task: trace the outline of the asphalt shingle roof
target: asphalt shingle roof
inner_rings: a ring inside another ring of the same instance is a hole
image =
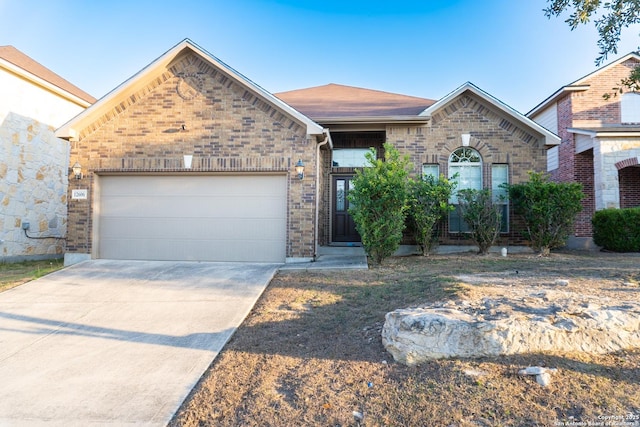
[[[436,102],[435,100],[380,91],[336,84],[328,84],[326,85],[274,94],[279,98],[299,111],[312,119],[348,117],[416,116],[428,107]]]

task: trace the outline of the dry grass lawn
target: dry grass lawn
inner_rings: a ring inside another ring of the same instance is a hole
[[[380,333],[386,313],[395,309],[480,294],[489,283],[460,280],[460,275],[492,277],[492,273],[519,272],[511,287],[552,288],[556,279],[568,279],[570,284],[562,289],[594,294],[604,298],[636,300],[640,297],[640,254],[583,253],[561,252],[544,259],[533,255],[488,256],[482,257],[473,254],[394,258],[381,267],[362,271],[282,272],[276,276],[246,320],[203,377],[172,422],[172,426],[489,426],[627,425],[640,427],[640,350],[631,350],[608,355],[592,356],[581,354],[534,354],[473,360],[456,359],[435,361],[416,367],[408,367],[395,362],[382,346]],[[540,387],[533,377],[516,375],[519,369],[534,365],[558,368],[549,387]]]
[[[43,276],[59,269],[63,268],[63,261],[60,259],[52,259],[54,260],[31,261],[15,263],[0,263],[0,292],[7,290]]]

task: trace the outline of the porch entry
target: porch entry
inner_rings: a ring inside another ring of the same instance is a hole
[[[360,242],[361,238],[356,229],[355,223],[351,215],[348,214],[349,204],[348,195],[353,186],[352,182],[354,175],[333,176],[332,181],[332,242]]]

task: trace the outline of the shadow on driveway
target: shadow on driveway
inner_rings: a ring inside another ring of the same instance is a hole
[[[0,294],[0,425],[18,426],[39,424],[67,426],[85,426],[91,424],[164,426],[249,312],[277,270],[278,264],[119,261],[95,260],[72,266]]]

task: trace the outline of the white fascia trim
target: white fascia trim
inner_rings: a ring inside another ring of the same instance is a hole
[[[426,116],[430,117],[433,113],[466,91],[469,91],[495,106],[513,118],[539,133],[542,134],[545,140],[545,144],[550,146],[559,145],[561,141],[560,137],[550,131],[498,99],[479,88],[470,82],[467,82],[423,111],[419,116]]]
[[[567,128],[567,132],[577,134],[589,136],[593,138],[594,138],[599,134],[595,131],[585,129],[573,128]]]
[[[532,109],[525,116],[529,118],[542,110],[546,109],[551,103],[556,101],[559,97],[565,93],[570,92],[574,92],[585,91],[589,89],[591,85],[569,85],[563,87],[554,93]]]
[[[3,59],[0,59],[0,68],[3,68],[12,73],[31,82],[36,85],[41,87],[59,96],[84,108],[88,107],[92,104],[84,100],[53,84],[41,78],[36,76],[13,64]]]
[[[610,137],[633,137],[637,138],[640,137],[640,131],[607,131],[605,130],[601,131],[584,129],[574,128],[568,128],[567,131],[571,133],[585,135],[589,136],[593,138]]]
[[[565,86],[547,98],[527,113],[526,116],[529,117],[535,114],[546,107],[551,102],[557,98],[558,96],[567,91],[574,91],[585,90],[589,88],[589,85],[585,85],[585,81],[594,77],[611,67],[619,64],[632,58],[636,59],[640,61],[640,56],[637,52],[632,52],[608,64],[603,66],[592,72]]]
[[[628,60],[632,58],[636,59],[640,61],[640,56],[637,52],[632,52],[610,63],[600,67],[594,71],[582,77],[569,85],[569,86],[580,85],[586,80],[594,77],[609,68],[619,64]]]
[[[98,116],[103,106],[108,105],[123,92],[145,81],[144,77],[154,72],[159,68],[168,65],[182,51],[187,48],[193,51],[224,71],[237,81],[254,90],[255,92],[303,123],[307,126],[307,135],[323,135],[323,129],[320,125],[282,101],[232,68],[188,39],[185,39],[108,93],[90,107],[60,127],[56,132],[56,136],[63,138],[69,138],[69,130],[84,120],[91,121],[92,116]]]

